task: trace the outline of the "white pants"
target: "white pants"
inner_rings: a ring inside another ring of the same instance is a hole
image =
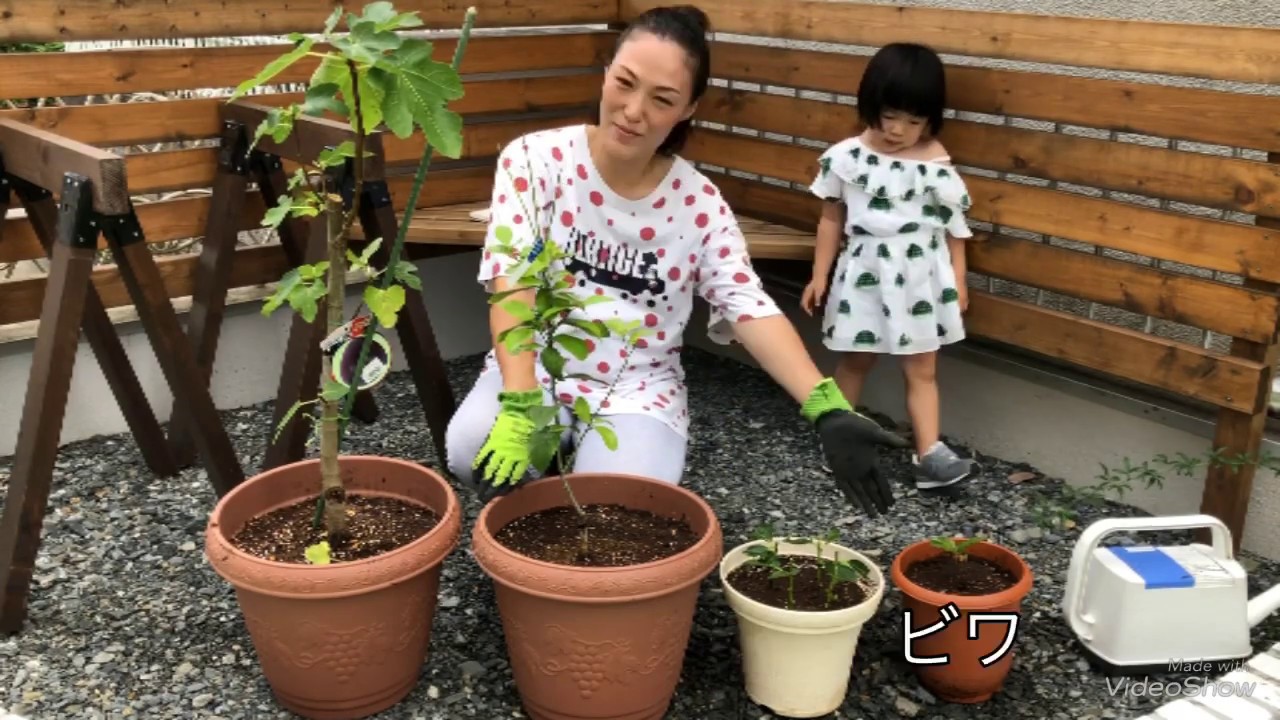
[[[588,432],[576,454],[572,473],[614,473],[644,476],[675,484],[680,482],[684,470],[687,447],[686,439],[657,418],[637,414],[621,414],[606,416],[618,439],[616,450],[610,450],[595,431]],[[451,472],[463,482],[473,482],[473,462],[487,438],[500,410],[497,396],[503,386],[500,371],[494,369],[483,371],[453,416],[446,433],[447,464]],[[567,444],[582,433],[581,426],[568,408],[563,408],[559,424],[573,426],[564,439]],[[530,470],[531,476],[536,476],[536,470]],[[549,403],[550,394],[544,390]]]

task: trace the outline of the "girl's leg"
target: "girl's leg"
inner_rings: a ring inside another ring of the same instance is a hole
[[[906,386],[907,408],[912,424],[916,445],[915,473],[917,488],[928,489],[949,486],[968,477],[975,470],[972,461],[961,458],[940,441],[940,405],[937,381],[937,352],[904,355],[900,358]]]
[[[936,378],[936,352],[902,355],[900,360],[905,382],[907,411],[912,423],[917,452],[921,456],[925,455],[939,439],[939,424],[940,404]]]
[[[616,450],[610,450],[604,443],[599,434],[593,431],[587,433],[574,460],[574,473],[590,472],[639,475],[678,485],[683,477],[687,447],[687,440],[667,425],[654,417],[637,414],[607,415],[618,440]],[[575,439],[581,431],[574,428]]]
[[[836,367],[834,375],[835,382],[850,405],[856,407],[867,376],[873,367],[877,359],[877,354],[865,352],[847,352],[842,355]]]

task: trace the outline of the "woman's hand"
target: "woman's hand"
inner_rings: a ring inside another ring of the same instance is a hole
[[[804,289],[801,300],[801,306],[807,314],[812,315],[825,296],[827,289],[827,285],[825,276],[815,276]]]
[[[831,378],[825,378],[814,387],[802,408],[802,415],[814,425],[819,435],[823,453],[834,475],[837,486],[849,503],[859,505],[871,518],[887,512],[895,501],[887,480],[879,471],[879,447],[884,446],[901,448],[910,445],[904,438],[883,428],[873,420],[854,411]]]
[[[968,309],[969,297],[967,286],[967,281],[965,276],[962,275],[957,277],[957,288],[959,306],[962,313],[966,313]]]

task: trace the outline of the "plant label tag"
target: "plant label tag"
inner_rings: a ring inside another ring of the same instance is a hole
[[[374,383],[379,377],[385,366],[381,359],[377,358],[370,358],[363,369],[361,375],[362,385],[368,385]]]
[[[330,333],[320,344],[321,351],[327,355],[331,355],[337,347],[348,340],[362,337],[370,319],[366,316],[360,316],[344,324]]]

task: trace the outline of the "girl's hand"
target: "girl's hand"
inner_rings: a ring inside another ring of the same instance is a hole
[[[819,277],[814,277],[804,290],[801,299],[801,305],[805,312],[811,316],[825,295],[827,290],[825,278]]]
[[[967,279],[963,276],[959,276],[957,284],[957,289],[959,306],[962,314],[967,312],[969,299],[967,288]]]

